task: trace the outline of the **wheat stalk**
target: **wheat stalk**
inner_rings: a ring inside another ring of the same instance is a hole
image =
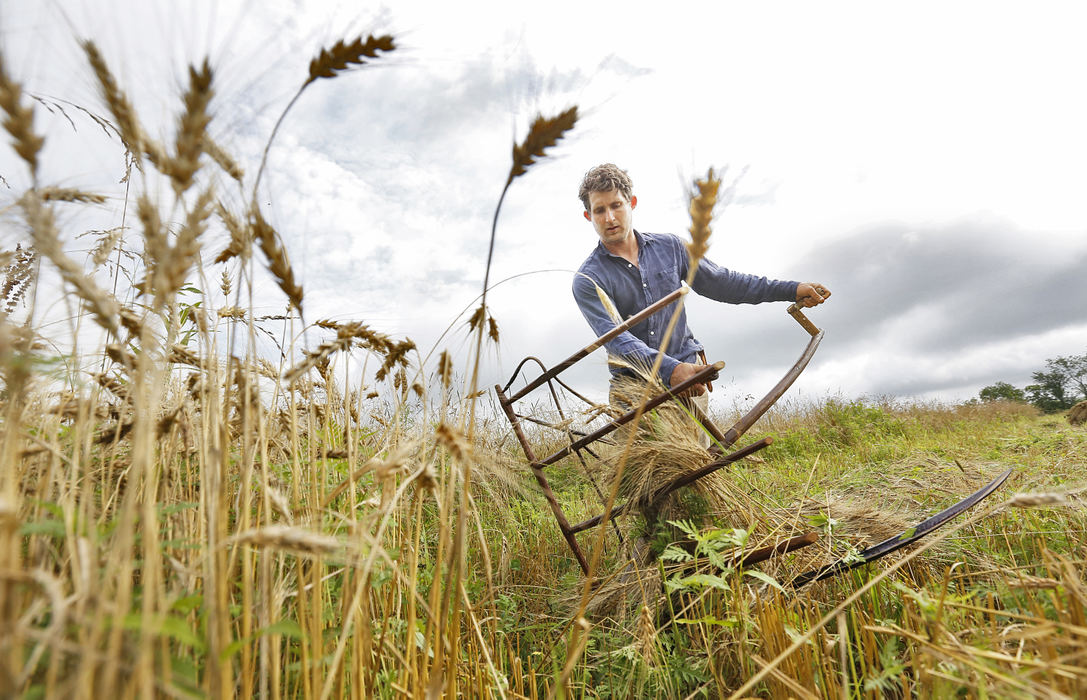
[[[0,108],[7,114],[2,124],[14,140],[14,150],[29,166],[32,177],[36,178],[38,163],[37,156],[45,140],[33,132],[33,110],[21,104],[22,89],[20,85],[9,78],[4,65],[2,55],[0,55]]]
[[[245,309],[235,306],[226,306],[219,309],[216,313],[219,318],[228,318],[238,320],[245,320],[247,316],[247,313]]]
[[[105,233],[98,242],[91,254],[92,265],[97,268],[105,263],[121,239],[123,231],[122,227],[118,226],[101,233]]]
[[[100,194],[90,193],[70,188],[46,187],[39,190],[39,194],[43,201],[51,201],[81,203],[101,204],[106,201],[106,197]]]
[[[621,325],[623,321],[620,313],[608,294],[592,278],[588,278],[593,283],[596,294],[603,307],[613,321],[617,325]]]
[[[435,434],[438,443],[445,447],[449,452],[457,461],[464,462],[471,454],[471,448],[469,443],[465,436],[456,429],[443,421],[437,428]]]
[[[443,350],[439,355],[437,372],[443,388],[447,390],[451,385],[453,369],[453,364],[452,359],[447,350]]]
[[[1019,493],[1014,495],[1006,502],[1006,506],[1016,508],[1024,508],[1065,506],[1069,505],[1069,500],[1066,493],[1052,492],[1038,492],[1034,493]]]
[[[79,296],[85,303],[98,323],[115,335],[118,333],[119,306],[116,299],[98,287],[90,277],[86,275],[81,267],[62,252],[53,212],[45,206],[34,191],[30,191],[19,200],[29,225],[35,248],[53,263],[65,281],[73,286]]]
[[[219,201],[216,206],[215,211],[230,235],[230,244],[215,258],[214,263],[226,262],[235,257],[239,257],[244,261],[248,259],[250,254],[252,238],[252,231],[242,223]]]
[[[232,284],[230,276],[227,270],[223,269],[221,273],[220,285],[220,289],[224,297],[225,298],[229,298],[231,291],[231,284]]]
[[[23,249],[21,244],[17,244],[15,251],[7,254],[7,259],[3,266],[6,267],[3,286],[0,290],[0,299],[4,304],[4,309],[0,316],[6,316],[11,314],[20,300],[24,297],[33,280],[34,274],[34,263],[37,258],[33,248]]]
[[[343,550],[343,545],[337,538],[302,528],[288,525],[270,525],[260,528],[256,528],[240,532],[225,541],[224,546],[234,544],[246,544],[260,548],[268,548],[312,555],[332,554]]]
[[[471,393],[475,393],[478,370],[478,358],[482,343],[483,333],[482,322],[486,315],[486,299],[496,237],[497,221],[506,193],[515,178],[525,173],[536,160],[546,155],[545,150],[554,146],[577,121],[577,107],[575,106],[550,119],[545,118],[541,115],[537,116],[523,142],[513,146],[512,161],[510,173],[501,193],[494,214],[486,262],[480,310],[476,314],[482,314],[479,319],[475,366],[472,373]],[[497,343],[498,333],[497,323],[492,320],[490,326],[490,335]]]
[[[137,199],[137,215],[142,225],[144,237],[144,249],[143,254],[147,271],[146,276],[134,286],[142,294],[149,294],[161,286],[159,279],[161,267],[166,264],[170,257],[170,248],[166,229],[160,217],[158,209],[146,193],[141,193]]]
[[[348,350],[355,345],[358,340],[362,340],[364,345],[380,352],[386,351],[392,344],[390,340],[382,334],[373,331],[363,323],[355,322],[342,324],[329,321],[318,321],[315,325],[326,328],[333,328],[337,330],[337,337],[320,345],[313,351],[305,352],[302,361],[287,371],[284,375],[284,381],[288,384],[292,384],[308,370],[324,363],[335,352]]]
[[[371,35],[364,41],[361,36],[348,45],[342,39],[329,49],[324,49],[310,62],[309,76],[292,98],[276,122],[265,146],[253,185],[252,196],[252,208],[257,209],[257,192],[267,162],[268,154],[280,127],[289,112],[308,86],[320,78],[331,78],[353,65],[363,65],[366,58],[376,58],[378,51],[391,51],[395,49],[393,37],[385,35],[376,38]]]
[[[383,380],[392,369],[397,365],[406,369],[408,365],[407,353],[416,348],[414,341],[405,338],[405,340],[393,343],[389,343],[384,347],[385,357],[382,365],[377,372],[375,376],[378,381]]]
[[[225,151],[216,141],[212,139],[209,135],[205,134],[203,144],[203,150],[221,169],[240,184],[244,178],[244,171],[237,163],[232,156]]]
[[[160,295],[165,299],[172,297],[185,283],[188,275],[200,251],[200,238],[205,230],[207,221],[212,211],[213,193],[212,188],[207,188],[198,198],[177,235],[174,246],[170,250],[162,278],[164,287]]]

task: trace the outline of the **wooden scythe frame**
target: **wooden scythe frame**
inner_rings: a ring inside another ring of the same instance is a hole
[[[561,416],[561,410],[553,381],[583,399],[558,378],[560,374],[617,336],[670,306],[690,291],[687,287],[681,287],[630,318],[550,369],[534,356],[523,359],[505,386],[495,385],[495,391],[504,412],[511,425],[565,539],[586,574],[589,570],[588,562],[577,541],[576,534],[606,522],[629,509],[630,503],[617,505],[609,511],[579,523],[570,524],[547,481],[545,468],[572,454],[580,454],[581,449],[591,452],[590,446],[632,420],[640,411],[636,408],[610,421],[602,427],[571,441],[570,445],[539,459],[525,436],[521,420],[533,420],[531,416],[522,416],[515,412],[514,404],[546,384]],[[716,459],[663,485],[653,499],[658,502],[671,493],[770,445],[773,439],[767,437],[730,453],[724,454],[787,390],[809,363],[824,335],[801,311],[794,303],[787,310],[811,336],[807,346],[798,360],[780,381],[759,402],[724,433],[697,407],[690,406],[696,419],[715,441],[710,451]],[[716,379],[724,363],[718,362],[704,368],[688,380],[648,399],[640,412],[649,411],[666,401],[676,399],[693,385]],[[511,395],[507,393],[528,362],[534,362],[543,369],[541,374]],[[769,547],[763,559],[775,552],[788,551],[815,541],[810,533]],[[753,554],[744,559],[751,564]]]

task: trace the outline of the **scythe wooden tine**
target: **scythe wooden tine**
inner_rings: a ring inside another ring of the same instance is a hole
[[[739,557],[738,566],[747,566],[767,560],[775,554],[781,554],[791,552],[814,543],[818,540],[818,533],[813,531],[801,535],[795,536],[779,542],[753,550]]]
[[[599,337],[591,343],[551,369],[545,372],[510,397],[510,401],[517,401],[532,391],[578,362],[609,341],[673,303],[689,292],[689,288],[685,286],[674,291],[630,318],[607,333]],[[516,372],[503,389],[507,391],[516,377]]]
[[[676,478],[662,489],[654,496],[653,505],[657,504],[674,491],[691,484],[709,474],[744,458],[770,445],[774,440],[770,437],[766,437],[760,440],[691,472]]]
[[[766,447],[772,443],[772,439],[768,437],[757,442],[740,449],[697,470],[681,476],[675,479],[658,492],[654,499],[654,504],[677,489],[689,484],[710,473],[750,455]],[[570,531],[575,533],[592,528],[601,523],[607,516],[611,519],[627,511],[634,503],[627,502],[612,509],[610,515],[602,514],[571,526]]]
[[[724,448],[732,444],[732,443],[725,444],[725,437],[718,427],[698,405],[693,402],[688,402],[686,405],[691,411],[697,421],[709,434],[713,438],[714,442],[709,449],[711,453],[720,454],[724,453]]]
[[[534,451],[525,436],[517,417],[512,408],[512,402],[505,394],[501,387],[496,385],[495,390],[501,405],[530,464],[534,477],[541,488],[563,535],[565,540],[577,559],[584,573],[589,574],[589,564],[581,550],[566,518],[544,474],[542,466],[537,462]]]
[[[577,441],[540,461],[541,466],[550,465],[567,456],[577,449],[596,441],[616,430],[623,425],[633,420],[640,412],[637,408],[630,411]],[[649,411],[664,402],[679,396],[696,384],[703,383],[717,378],[719,372],[724,366],[724,362],[717,362],[698,371],[692,377],[676,386],[657,395],[645,403],[642,413]]]

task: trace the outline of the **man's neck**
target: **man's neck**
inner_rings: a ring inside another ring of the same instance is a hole
[[[609,253],[621,257],[636,266],[638,265],[638,242],[633,230],[628,237],[621,242],[613,245],[603,244]]]

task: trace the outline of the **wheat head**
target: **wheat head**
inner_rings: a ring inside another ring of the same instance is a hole
[[[311,62],[309,68],[309,77],[305,84],[311,83],[320,78],[331,78],[354,65],[361,65],[365,63],[367,58],[372,59],[377,57],[379,51],[390,52],[396,48],[393,37],[386,35],[375,37],[371,34],[364,40],[361,35],[352,42],[348,44],[341,40],[330,48],[322,50]]]

